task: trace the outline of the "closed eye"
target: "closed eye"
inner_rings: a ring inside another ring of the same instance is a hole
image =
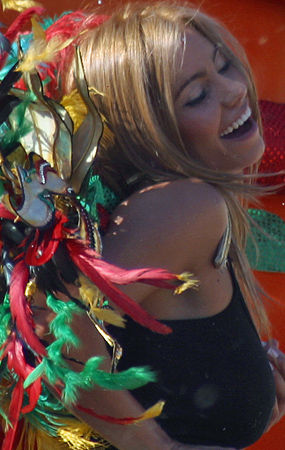
[[[192,100],[189,101],[184,105],[189,107],[189,106],[191,107],[196,105],[200,103],[205,99],[207,95],[207,91],[204,89],[199,96],[195,98]]]
[[[231,67],[232,63],[230,60],[227,60],[225,63],[218,72],[219,74],[223,74],[224,73]]]

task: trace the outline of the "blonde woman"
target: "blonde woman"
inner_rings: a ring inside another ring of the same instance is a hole
[[[172,328],[172,333],[162,336],[152,333],[128,319],[125,329],[118,338],[125,350],[118,370],[133,366],[151,366],[157,373],[157,382],[129,393],[94,390],[81,395],[80,403],[100,413],[118,417],[135,416],[160,399],[167,401],[161,417],[137,425],[123,426],[107,424],[75,409],[74,413],[99,432],[119,450],[203,450],[240,449],[252,444],[284,413],[285,358],[276,347],[266,355],[269,345],[262,346],[259,335],[269,329],[265,312],[244,251],[249,226],[243,203],[255,193],[251,181],[264,149],[255,89],[250,70],[243,51],[230,33],[210,18],[193,8],[163,3],[127,5],[94,30],[82,33],[79,43],[88,84],[97,91],[92,98],[110,130],[108,138],[102,140],[94,169],[104,184],[115,192],[120,201],[111,218],[111,224],[103,240],[103,256],[107,261],[125,268],[161,267],[175,273],[192,272],[198,280],[198,288],[185,291],[179,296],[151,286],[131,285],[123,290],[152,315]],[[106,355],[106,368],[109,369],[109,357],[105,345],[82,317],[74,324],[83,345],[70,355],[84,362],[93,353]],[[66,83],[67,93],[74,88],[73,76]]]

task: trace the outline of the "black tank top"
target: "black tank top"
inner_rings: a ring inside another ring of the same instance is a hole
[[[275,390],[273,377],[268,361],[236,280],[233,276],[234,293],[230,304],[221,312],[214,316],[198,319],[161,321],[171,327],[173,332],[166,336],[153,333],[129,319],[125,330],[112,329],[111,333],[116,335],[124,350],[122,359],[119,364],[119,371],[134,366],[150,366],[157,374],[157,381],[131,392],[146,409],[161,399],[166,401],[163,412],[157,420],[170,437],[180,442],[195,445],[209,445],[230,446],[238,449],[246,447],[257,441],[263,433],[270,418],[275,399]]]

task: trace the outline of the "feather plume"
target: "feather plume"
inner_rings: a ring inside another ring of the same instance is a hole
[[[14,21],[10,26],[5,34],[5,38],[12,44],[17,37],[18,33],[29,23],[31,18],[35,15],[41,16],[45,11],[45,9],[41,7],[32,7],[22,12]],[[8,56],[8,52],[3,52],[3,53],[0,58],[0,69],[2,69],[6,61]]]
[[[82,450],[80,447],[70,448],[67,443],[65,444],[63,439],[59,436],[54,435],[50,435],[44,430],[40,428],[36,428],[34,424],[29,422],[28,420],[22,420],[21,422],[13,448],[13,450],[37,450],[35,449],[44,450]],[[102,447],[97,450],[107,450]],[[93,446],[89,448],[94,448],[94,441]],[[74,428],[76,427],[74,424]],[[72,429],[72,425],[70,428]]]
[[[35,368],[31,372],[26,378],[24,382],[24,389],[26,389],[31,385],[44,374],[46,367],[46,361],[45,359]]]
[[[183,283],[175,289],[174,293],[176,294],[180,294],[186,290],[190,288],[197,289],[199,283],[198,280],[197,280],[193,278],[193,274],[189,272],[185,272],[177,276],[178,280],[183,281]]]
[[[46,230],[42,233],[36,228],[35,236],[33,240],[26,250],[25,259],[26,263],[31,266],[40,266],[46,263],[53,257],[55,253],[58,248],[60,242],[63,238],[62,234],[62,230],[63,224],[69,220],[65,216],[58,211],[56,211],[55,218],[55,223],[53,227]]]
[[[124,425],[133,424],[141,422],[141,421],[156,417],[161,414],[164,404],[163,400],[159,402],[147,410],[142,414],[140,416],[136,417],[115,418],[110,416],[97,414],[94,410],[82,406],[77,404],[76,407],[79,411],[86,413],[92,416],[100,419],[105,421],[109,423]]]
[[[101,276],[105,277],[113,283],[120,285],[125,285],[137,282],[153,285],[157,287],[174,290],[174,285],[168,282],[181,280],[184,281],[183,276],[173,274],[164,269],[156,268],[147,268],[126,270],[106,262],[101,257],[96,251],[86,246],[81,242],[77,240],[69,240],[67,243],[69,249],[73,255],[77,252],[78,254],[78,260],[90,260],[95,269],[99,272]],[[187,273],[187,277],[188,287],[194,287],[197,283],[190,273]]]
[[[4,12],[6,9],[10,10],[19,11],[17,12],[22,12],[29,8],[37,6],[40,4],[32,0],[2,0],[3,10]]]
[[[11,426],[8,426],[8,430],[5,436],[2,446],[2,450],[13,450],[13,445],[16,433],[22,405],[24,392],[22,380],[19,380],[14,388],[12,392],[12,396],[10,404],[8,417],[11,424]]]
[[[56,350],[58,346],[58,355],[59,361],[62,361],[61,356],[61,349],[64,344],[68,346],[72,345],[77,348],[80,342],[78,338],[71,328],[68,324],[72,322],[73,317],[73,313],[82,314],[83,310],[72,300],[65,302],[57,299],[50,294],[48,294],[46,302],[47,302],[47,306],[51,308],[57,315],[50,324],[50,330],[54,335],[57,341],[52,344],[48,347],[48,353],[51,359],[55,360]]]
[[[110,390],[135,389],[155,380],[156,378],[155,374],[145,367],[133,368],[127,370],[119,373],[108,373],[98,368],[102,362],[103,358],[98,356],[89,359],[81,372],[76,372],[64,367],[58,370],[58,380],[62,379],[64,383],[64,387],[61,395],[62,399],[65,404],[76,404],[79,388],[90,390],[96,385]]]
[[[149,314],[141,307],[133,301],[125,294],[113,285],[111,283],[107,278],[105,273],[101,276],[100,269],[98,255],[92,249],[88,249],[84,246],[70,239],[65,241],[70,257],[76,265],[102,292],[135,321],[148,328],[159,333],[166,334],[170,333],[171,329],[165,325],[158,322],[154,317]],[[136,281],[134,276],[132,278],[132,282]],[[114,266],[114,270],[119,269]]]
[[[97,287],[86,277],[80,273],[79,276],[79,284],[80,282],[79,293],[81,298],[84,304],[89,307],[90,313],[100,320],[119,327],[125,327],[125,319],[123,318],[112,310],[96,307],[99,303],[103,296]]]
[[[26,286],[29,280],[29,271],[24,261],[20,260],[15,266],[12,273],[10,292],[10,305],[12,317],[16,324],[18,330],[25,341],[33,351],[39,355],[46,355],[46,350],[45,348],[36,335],[34,331],[34,326],[32,318],[32,313],[29,305],[26,300],[25,293]]]
[[[4,219],[13,220],[14,220],[16,216],[12,212],[8,211],[2,203],[0,205],[0,218]]]
[[[65,404],[75,404],[77,400],[78,388],[91,389],[96,385],[106,389],[114,390],[133,389],[140,387],[150,382],[155,381],[156,377],[155,373],[144,367],[131,368],[125,371],[117,373],[108,373],[98,368],[104,359],[98,356],[89,359],[81,372],[77,372],[70,370],[67,365],[59,365],[58,361],[54,361],[48,358],[44,358],[42,363],[29,374],[25,380],[24,385],[25,389],[32,388],[36,381],[40,380],[44,372],[50,384],[54,385]],[[51,355],[49,350],[51,346],[48,347],[49,357]],[[57,360],[57,355],[54,356]],[[61,383],[61,390],[59,387]]]
[[[101,15],[96,15],[86,16],[83,11],[76,11],[74,12],[65,14],[53,23],[46,31],[48,41],[52,36],[61,36],[62,40],[65,40],[79,35],[81,30],[93,29],[105,21],[109,17]],[[66,72],[66,67],[68,67],[74,55],[74,49],[70,46],[61,51],[61,58],[57,61],[49,63],[46,73],[51,78],[52,82],[48,84],[46,91],[51,98],[58,98],[58,82],[55,73],[59,74],[59,77]]]
[[[93,315],[99,320],[118,327],[125,328],[125,324],[126,320],[118,314],[114,312],[114,311],[110,309],[98,308],[91,308],[90,311],[92,315]]]
[[[159,416],[161,413],[165,404],[165,402],[164,401],[160,401],[148,409],[140,416],[134,421],[134,423],[138,423],[145,420],[154,418]]]
[[[0,305],[0,345],[1,347],[5,342],[6,342],[10,327],[11,317],[9,304],[7,304],[7,293],[4,299],[4,301],[2,305]],[[1,371],[0,369],[0,373],[1,375]],[[0,350],[1,350],[1,348],[0,346]]]
[[[32,19],[33,23],[34,39],[23,59],[16,70],[23,72],[31,72],[35,69],[37,65],[52,61],[55,58],[56,54],[68,46],[74,40],[71,38],[65,41],[56,36],[47,41],[45,33],[41,26],[34,20]]]
[[[7,366],[10,371],[15,373],[23,383],[26,378],[33,372],[34,368],[27,363],[24,355],[23,348],[22,344],[16,336],[16,332],[12,332],[8,339],[7,345],[5,347],[2,357],[3,358],[7,356]],[[27,391],[29,398],[29,403],[22,408],[22,413],[26,413],[31,411],[35,408],[41,393],[41,383],[40,379],[39,379],[28,387]]]
[[[76,375],[80,375],[80,379],[77,381],[79,386],[86,389],[90,389],[90,381],[103,388],[113,390],[119,390],[126,389],[131,390],[142,386],[150,382],[156,381],[156,374],[147,367],[133,367],[121,372],[111,373],[98,369],[98,365],[102,362],[102,358],[98,357],[93,357],[87,361],[83,370],[81,373]]]
[[[92,429],[84,423],[77,422],[76,425],[65,427],[59,428],[58,433],[63,442],[67,443],[70,450],[84,450],[95,449],[102,450],[106,448],[102,443],[102,440],[97,443],[90,439],[93,433]]]
[[[29,23],[31,18],[35,15],[36,15],[40,16],[44,14],[45,10],[44,8],[40,7],[32,7],[28,9],[27,9],[20,14],[10,26],[5,34],[5,37],[12,43],[15,39],[20,31]]]

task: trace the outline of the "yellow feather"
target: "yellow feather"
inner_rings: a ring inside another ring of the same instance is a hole
[[[81,273],[79,273],[79,277],[78,277],[80,285],[79,290],[79,291],[81,298],[85,305],[90,307],[91,308],[97,308],[102,302],[103,298],[103,294],[102,293],[94,284],[94,283]]]
[[[31,19],[33,34],[33,40],[44,40],[45,42],[46,36],[44,29],[40,26],[40,25],[37,20],[33,17]]]
[[[59,437],[54,437],[49,435],[45,432],[32,426],[26,419],[22,425],[21,423],[21,435],[17,444],[17,446],[13,447],[13,450],[66,450],[70,450],[69,446]]]
[[[108,322],[110,324],[123,328],[125,325],[125,320],[119,315],[112,310],[99,307],[102,304],[104,297],[100,290],[86,277],[81,273],[79,275],[79,281],[80,285],[79,290],[80,295],[83,302],[86,306],[89,306],[91,315],[95,316],[100,320]]]
[[[193,278],[193,274],[189,272],[185,272],[177,276],[178,280],[183,281],[184,283],[176,288],[174,292],[176,294],[180,294],[186,290],[190,288],[191,288],[197,289],[199,283],[197,279]]]
[[[145,420],[154,418],[159,416],[161,413],[163,409],[165,403],[164,401],[160,401],[155,404],[155,405],[151,407],[147,410],[140,416],[136,419],[134,423],[138,423]]]
[[[22,12],[28,8],[36,6],[40,6],[40,4],[39,3],[34,1],[35,0],[2,0],[3,10],[3,11],[7,9],[14,10],[20,12]]]
[[[124,328],[126,320],[122,317],[110,309],[96,308],[91,308],[91,312],[100,320],[102,321],[109,322],[108,323],[118,327]]]
[[[26,418],[24,421],[19,427],[19,439],[17,444],[12,450],[88,450],[92,449],[101,450],[106,450],[109,444],[97,433],[93,430],[85,423],[75,418],[73,419],[66,419],[66,426],[59,426],[57,432],[58,436],[51,436],[41,429],[34,427]],[[4,421],[0,421],[0,426],[5,429]]]
[[[63,42],[59,37],[55,36],[48,41],[46,40],[46,36],[44,31],[34,18],[32,19],[33,27],[34,39],[23,59],[16,70],[23,72],[31,72],[35,69],[37,65],[44,62],[48,62],[52,61],[57,53],[67,47],[73,40],[72,38],[67,40]]]
[[[93,449],[102,450],[106,449],[106,445],[102,439],[97,434],[97,436],[89,426],[82,422],[77,421],[73,426],[71,426],[58,429],[58,434],[63,442],[67,444],[69,449],[74,450],[86,450]],[[94,436],[99,442],[93,442],[89,439]]]

